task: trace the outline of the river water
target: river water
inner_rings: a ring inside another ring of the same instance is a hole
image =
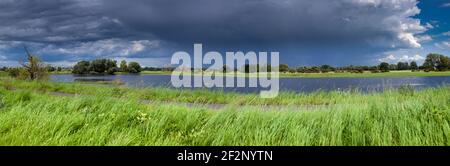
[[[450,76],[436,76],[432,77],[397,77],[375,78],[280,78],[280,91],[303,92],[325,91],[342,90],[353,90],[357,89],[364,92],[371,91],[382,91],[386,89],[398,88],[404,85],[409,85],[417,89],[422,89],[428,87],[435,87],[450,84]],[[64,74],[60,75],[51,75],[52,80],[60,82],[89,81],[108,81],[119,80],[125,83],[126,86],[137,87],[167,87],[172,88],[171,79],[171,75],[116,75],[94,76],[80,76],[69,74]],[[251,87],[244,87],[242,88],[211,88],[214,90],[220,90],[247,93],[258,92],[268,88],[263,88],[259,87],[255,88]]]

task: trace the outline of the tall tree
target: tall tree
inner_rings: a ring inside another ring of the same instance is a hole
[[[446,56],[442,55],[440,55],[440,61],[438,65],[437,64],[437,69],[440,71],[448,71],[450,67],[450,58]]]
[[[105,72],[109,74],[113,74],[119,70],[117,67],[117,61],[108,59],[108,61],[107,59],[105,63],[106,69],[106,71]]]
[[[141,68],[140,64],[136,62],[130,62],[128,65],[128,72],[133,73],[140,73],[142,69]]]
[[[383,62],[381,64],[380,62],[379,69],[383,72],[389,72],[389,63]]]
[[[122,60],[120,64],[120,71],[123,72],[127,72],[128,70],[127,62],[124,60]]]
[[[398,70],[398,68],[397,64],[389,64],[389,70]]]
[[[418,70],[418,66],[416,62],[414,61],[413,60],[410,64],[410,69],[414,71],[417,70]]]
[[[93,60],[90,64],[89,70],[96,73],[104,73],[106,70],[106,59],[95,59],[97,60]]]
[[[90,62],[88,61],[81,61],[77,63],[73,68],[72,73],[75,74],[89,74],[90,72]]]
[[[433,53],[429,54],[428,54],[423,65],[424,69],[429,71],[433,71],[437,69],[437,67],[440,62],[440,56],[442,55],[438,54]]]
[[[279,72],[288,72],[289,70],[289,66],[286,64],[280,64],[279,67]]]
[[[406,62],[398,62],[397,67],[398,70],[409,70],[409,64]]]

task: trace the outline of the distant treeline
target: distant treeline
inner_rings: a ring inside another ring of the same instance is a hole
[[[420,70],[428,72],[431,71],[449,71],[450,67],[450,57],[438,54],[428,54],[423,64],[419,66],[416,61],[408,62],[399,62],[396,64],[390,64],[386,62],[383,62],[376,66],[356,66],[352,65],[340,67],[334,67],[329,65],[313,66],[292,68],[285,64],[281,64],[279,68],[279,72],[302,73],[323,73],[334,72],[338,73],[342,72],[361,73],[367,71],[375,73],[380,72],[386,72],[398,70],[407,70],[418,71]]]
[[[73,68],[72,73],[75,74],[113,74],[116,72],[141,73],[142,69],[139,63],[135,62],[130,62],[127,64],[126,60],[121,61],[119,68],[117,65],[117,61],[109,59],[96,59],[98,60],[88,61],[81,61],[76,64]]]
[[[383,62],[376,66],[360,66],[352,65],[340,67],[334,67],[329,65],[311,66],[290,67],[286,64],[281,64],[277,66],[280,72],[287,73],[326,73],[330,72],[341,73],[347,72],[354,73],[373,72],[371,73],[386,72],[400,70],[425,71],[427,72],[434,71],[449,71],[450,67],[450,57],[439,54],[428,54],[423,64],[419,66],[415,61],[409,62],[399,62],[396,64],[390,64],[386,62]],[[55,67],[48,65],[44,68],[49,72],[71,72],[75,74],[114,74],[115,72],[138,73],[142,71],[174,71],[175,67],[141,67],[139,63],[122,61],[118,67],[117,61],[109,59],[98,59],[91,61],[81,61],[71,68],[69,67]],[[238,71],[248,73],[259,72],[259,65],[251,65],[247,64],[238,68],[232,69],[225,65],[224,65],[222,69],[216,69],[224,72]],[[6,71],[10,71],[13,75],[19,72],[19,68],[12,68],[2,67],[0,70]],[[265,70],[270,71],[273,66],[267,65]],[[190,71],[196,71],[193,67]],[[201,70],[205,71],[206,67]]]
[[[399,62],[396,64],[390,64],[386,62],[383,62],[376,66],[355,66],[351,65],[342,67],[334,67],[327,65],[306,67],[290,68],[286,65],[280,65],[280,72],[287,72],[310,73],[316,73],[339,72],[344,72],[361,73],[365,71],[375,72],[388,72],[392,70],[408,70],[417,71],[422,70],[427,72],[432,71],[448,71],[450,68],[450,58],[446,56],[438,54],[428,54],[423,64],[419,66],[416,61],[408,62]]]
[[[362,73],[368,71],[375,73],[380,72],[386,72],[398,70],[410,70],[417,71],[422,70],[427,72],[432,71],[448,71],[450,68],[450,58],[446,56],[439,54],[428,54],[424,63],[419,66],[416,61],[408,62],[399,62],[396,64],[390,64],[386,62],[383,62],[376,66],[362,66],[352,65],[340,67],[334,67],[329,65],[311,66],[290,67],[286,64],[281,64],[278,66],[280,72],[288,73],[323,73],[334,72],[338,73],[345,72],[358,73]],[[221,70],[224,72],[239,71],[247,73],[259,72],[259,65],[251,65],[247,64],[238,68],[231,69],[225,65]],[[145,71],[172,71],[175,69],[171,67],[158,68],[156,67],[147,67],[142,69]],[[266,70],[270,71],[273,66],[267,65]],[[190,71],[195,71],[195,69],[191,67]],[[204,71],[208,68],[204,68],[202,70]]]

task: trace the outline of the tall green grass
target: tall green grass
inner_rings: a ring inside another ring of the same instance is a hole
[[[408,90],[388,91],[381,93],[368,94],[325,92],[310,96],[289,94],[293,96],[286,100],[306,98],[312,101],[313,99],[339,102],[331,107],[318,107],[308,111],[299,109],[262,111],[257,108],[244,108],[239,105],[233,104],[221,110],[212,110],[201,108],[191,108],[161,103],[145,104],[139,102],[139,98],[127,98],[111,96],[108,88],[114,91],[112,87],[105,87],[105,94],[101,93],[74,97],[66,97],[49,95],[33,88],[27,89],[23,86],[45,86],[49,84],[35,85],[39,83],[21,83],[24,89],[9,90],[4,86],[0,87],[0,145],[188,145],[306,145],[319,146],[323,145],[370,146],[380,145],[384,146],[399,145],[450,145],[450,87],[444,87],[424,90],[412,93]],[[60,87],[49,86],[44,89],[58,90]],[[180,92],[180,94],[199,93],[201,92]],[[82,86],[74,84],[64,88]],[[130,93],[126,89],[123,93]]]
[[[80,83],[36,82],[23,81],[12,79],[4,78],[0,80],[0,86],[9,89],[26,89],[41,92],[58,92],[76,94],[114,97],[128,99],[159,101],[187,102],[189,103],[212,104],[223,104],[246,105],[282,105],[280,106],[292,105],[296,106],[301,105],[311,106],[318,105],[351,104],[365,102],[369,96],[378,97],[383,94],[377,93],[363,93],[354,89],[346,91],[333,91],[329,92],[321,91],[309,93],[280,92],[277,98],[269,99],[263,99],[257,94],[242,94],[229,92],[204,90],[186,90],[163,88],[158,87],[154,88],[132,88],[123,86],[101,85],[96,85]],[[400,102],[416,98],[418,96],[410,95],[403,95],[396,99]],[[395,92],[398,90],[387,90],[387,93]]]

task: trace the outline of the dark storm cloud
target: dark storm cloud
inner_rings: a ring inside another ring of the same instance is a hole
[[[123,25],[120,20],[111,17],[111,14],[104,12],[104,2],[92,0],[2,0],[0,3],[0,57],[4,61],[10,61],[14,62],[23,58],[23,46],[27,46],[34,52],[42,56],[44,60],[48,62],[61,61],[69,61],[73,62],[82,59],[90,59],[102,57],[110,58],[123,57],[142,57],[144,54],[138,54],[157,47],[163,42],[157,41],[153,41],[151,36],[145,35],[149,33],[141,33],[137,34]],[[164,52],[159,49],[152,52]]]
[[[31,42],[53,42],[82,41],[95,40],[119,36],[123,36],[121,32],[122,28],[117,19],[110,18],[100,12],[101,4],[95,1],[69,0],[4,0],[0,2],[0,39],[3,40]]]
[[[221,44],[226,43],[267,43],[271,44],[282,43],[305,43],[340,44],[345,43],[356,44],[365,43],[378,47],[418,47],[419,45],[412,35],[424,31],[424,27],[420,26],[419,22],[410,18],[419,12],[415,0],[391,1],[386,0],[376,1],[344,0],[340,1],[320,0],[230,0],[189,0],[185,1],[173,0],[141,0],[129,1],[113,0],[105,4],[107,12],[112,14],[134,29],[143,32],[149,32],[165,40],[190,43],[196,41]]]
[[[272,50],[281,51],[282,59],[313,59],[318,56],[333,57],[329,59],[354,59],[361,54],[367,55],[397,48],[421,47],[419,41],[415,36],[425,31],[419,20],[411,18],[420,12],[416,4],[417,0],[342,0],[338,1],[320,0],[156,0],[1,0],[0,8],[0,58],[11,59],[12,51],[8,48],[16,48],[22,44],[29,45],[52,61],[59,61],[63,59],[74,61],[81,58],[102,56],[138,58],[153,57],[170,57],[172,51],[188,48],[199,41],[211,49],[227,50],[244,49],[259,51]]]

